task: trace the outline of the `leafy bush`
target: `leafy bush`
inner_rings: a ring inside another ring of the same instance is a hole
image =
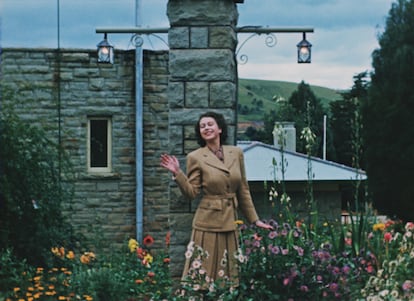
[[[24,122],[15,115],[12,110],[3,108],[0,117],[0,250],[12,249],[17,258],[25,259],[30,263],[36,265],[47,265],[49,259],[46,252],[54,245],[61,245],[64,241],[69,242],[72,234],[71,226],[65,220],[62,213],[61,203],[70,201],[70,190],[62,183],[61,174],[70,175],[67,161],[59,150],[57,145],[48,139],[46,133],[41,129]]]

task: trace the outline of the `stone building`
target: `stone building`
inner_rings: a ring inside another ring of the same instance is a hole
[[[115,51],[115,65],[98,65],[95,50],[73,49],[2,49],[1,60],[1,78],[2,104],[12,102],[19,115],[29,122],[44,127],[48,132],[49,138],[62,145],[69,154],[74,165],[75,181],[75,193],[69,214],[74,225],[89,235],[95,230],[103,235],[102,239],[110,245],[121,245],[127,238],[136,236],[136,186],[135,125],[137,121],[135,113],[135,51]],[[158,166],[161,152],[169,152],[178,156],[184,166],[185,154],[197,147],[193,132],[194,124],[200,114],[208,110],[217,110],[224,114],[230,127],[228,143],[235,144],[237,117],[237,66],[234,53],[237,42],[236,27],[238,15],[236,4],[244,1],[224,0],[169,0],[167,7],[167,13],[170,23],[168,38],[170,51],[144,51],[143,98],[143,188],[143,235],[150,234],[156,239],[155,246],[159,248],[163,246],[165,233],[171,232],[172,275],[180,275],[184,251],[190,232],[194,206],[183,200],[169,175]],[[12,91],[13,97],[5,99],[6,91]]]

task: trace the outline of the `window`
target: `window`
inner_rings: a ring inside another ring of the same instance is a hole
[[[111,150],[112,146],[111,135],[111,117],[88,117],[88,126],[87,153],[87,164],[89,172],[111,172]]]

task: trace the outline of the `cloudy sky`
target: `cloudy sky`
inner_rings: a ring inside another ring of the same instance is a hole
[[[303,80],[307,83],[337,89],[346,89],[351,87],[353,83],[352,77],[362,71],[371,70],[371,52],[378,47],[377,35],[384,30],[385,20],[394,0],[261,0],[245,0],[243,4],[238,4],[239,16],[238,26],[256,25],[279,28],[294,27],[313,27],[315,32],[307,35],[307,40],[312,43],[312,64],[296,64],[296,45],[302,38],[302,34],[277,34],[277,45],[271,48],[265,46],[265,35],[254,37],[245,44],[237,54],[248,55],[248,63],[239,65],[239,77],[244,78],[298,82]],[[97,27],[135,27],[135,0],[0,0],[0,47],[39,47],[86,48],[94,49],[103,36],[95,33]],[[167,0],[141,0],[141,26],[153,28],[169,27],[166,11]],[[116,48],[127,49],[133,48],[128,34],[118,34],[107,37]],[[144,41],[144,48],[155,49],[167,48],[158,38],[153,37]],[[239,35],[239,45],[249,36]]]

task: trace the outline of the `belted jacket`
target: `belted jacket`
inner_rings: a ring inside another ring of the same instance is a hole
[[[202,147],[188,154],[186,167],[187,175],[180,170],[176,175],[175,180],[183,195],[188,199],[193,200],[200,195],[201,200],[196,210],[192,225],[194,229],[205,231],[222,232],[236,230],[236,224],[238,207],[249,223],[253,223],[259,219],[255,209],[251,196],[245,173],[243,150],[235,146],[223,145],[224,162],[220,161],[207,147]]]

